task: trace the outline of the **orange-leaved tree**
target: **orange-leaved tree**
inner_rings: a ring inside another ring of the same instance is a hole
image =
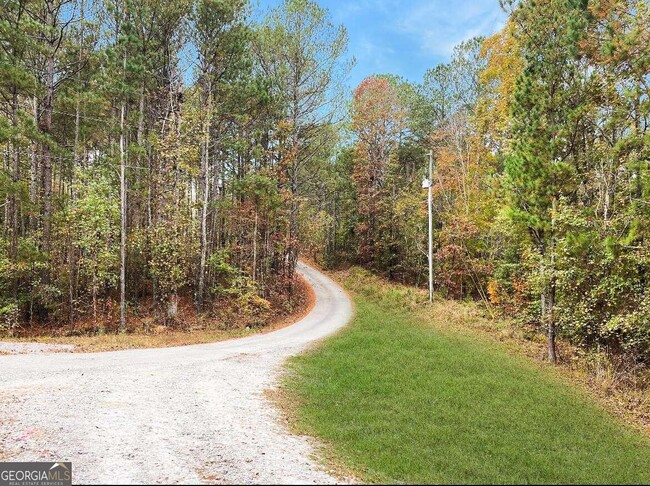
[[[358,256],[361,263],[378,264],[386,252],[390,252],[387,232],[382,229],[381,221],[387,221],[385,213],[388,209],[383,201],[385,195],[386,181],[391,155],[397,146],[406,126],[406,111],[399,99],[398,94],[387,78],[372,76],[363,80],[354,92],[352,111],[353,129],[356,139],[356,159],[353,176],[357,190],[359,218],[356,230],[358,238]]]

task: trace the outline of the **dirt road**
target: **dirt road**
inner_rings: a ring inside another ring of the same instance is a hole
[[[65,353],[12,355],[0,356],[0,461],[72,461],[74,483],[331,483],[337,481],[311,459],[312,447],[308,439],[290,435],[279,422],[279,414],[264,397],[264,391],[273,386],[284,360],[344,326],[353,314],[350,301],[334,282],[314,269],[300,264],[299,271],[314,288],[316,296],[315,308],[298,323],[275,332],[219,343],[172,348],[77,354]]]

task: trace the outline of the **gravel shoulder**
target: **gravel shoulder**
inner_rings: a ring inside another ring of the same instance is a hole
[[[50,344],[31,342],[33,343],[23,342],[0,341],[0,354],[23,354],[38,353],[61,352],[70,352],[75,350],[76,346],[72,345],[54,344]]]
[[[329,484],[339,481],[313,459],[314,448],[310,439],[290,434],[280,423],[280,414],[265,397],[264,391],[274,386],[284,360],[343,327],[352,316],[352,304],[344,292],[325,275],[301,263],[298,270],[314,288],[316,303],[311,312],[296,324],[271,333],[216,343],[172,348],[131,350],[99,353],[69,353],[0,355],[0,461],[59,460],[73,461],[73,482],[98,484],[121,483],[184,483]]]

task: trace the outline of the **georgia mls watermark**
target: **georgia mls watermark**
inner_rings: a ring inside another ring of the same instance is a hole
[[[0,462],[0,486],[68,486],[72,484],[72,466],[70,462]]]

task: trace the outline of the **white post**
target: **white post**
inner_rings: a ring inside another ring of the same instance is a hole
[[[433,303],[433,221],[432,200],[433,178],[433,151],[430,149],[429,156],[429,174],[428,197],[428,219],[429,229],[428,227],[429,235],[428,249],[429,271],[429,301]]]

